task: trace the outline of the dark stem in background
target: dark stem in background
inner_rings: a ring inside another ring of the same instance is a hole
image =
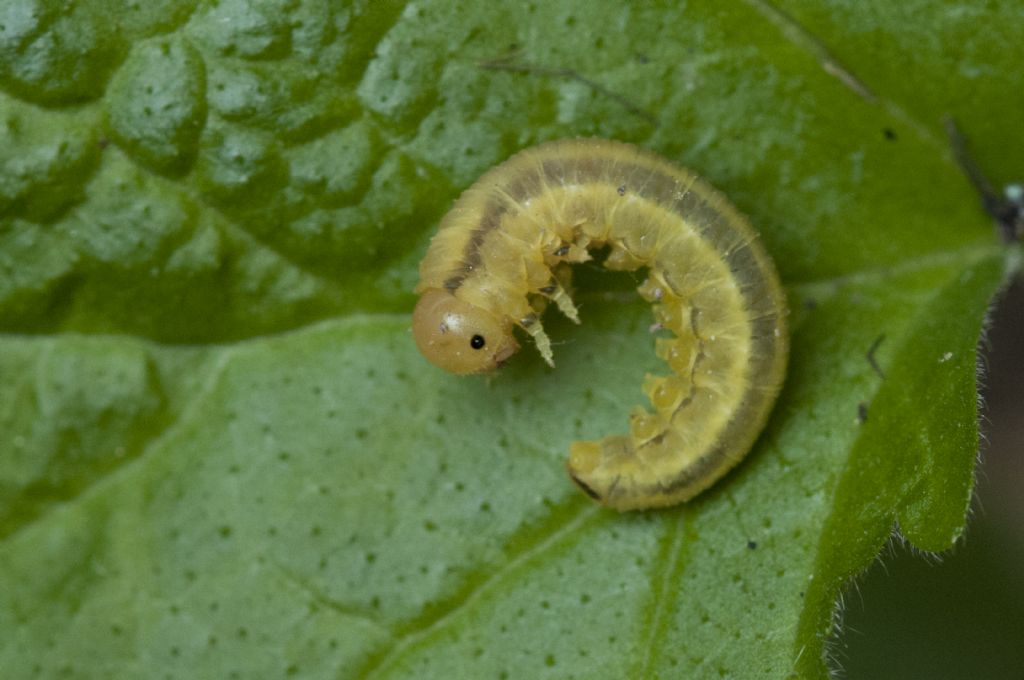
[[[956,161],[977,191],[981,195],[983,207],[993,218],[1004,243],[1011,243],[1024,236],[1024,186],[1017,184],[1008,185],[1004,190],[1004,195],[999,195],[985,176],[977,166],[967,149],[966,140],[951,116],[945,116],[944,123]]]

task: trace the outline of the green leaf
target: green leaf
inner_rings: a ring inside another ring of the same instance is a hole
[[[989,300],[1019,264],[1020,248],[1000,246],[972,188],[952,160],[940,121],[954,113],[995,184],[1013,179],[1024,90],[1022,23],[1013,3],[774,3],[498,3],[273,1],[156,2],[9,0],[0,7],[0,663],[10,677],[824,677],[837,597],[848,580],[869,565],[894,529],[923,550],[948,549],[963,532],[977,446],[976,347]],[[417,263],[440,218],[460,190],[520,147],[580,134],[630,140],[700,172],[750,215],[778,264],[792,304],[791,370],[771,421],[746,463],[696,500],[671,510],[621,515],[594,506],[569,483],[562,467],[570,441],[622,431],[646,371],[660,371],[648,330],[650,311],[627,290],[637,282],[584,269],[577,278],[582,327],[549,318],[559,368],[550,371],[527,349],[494,379],[453,377],[433,369],[416,353],[408,331]]]

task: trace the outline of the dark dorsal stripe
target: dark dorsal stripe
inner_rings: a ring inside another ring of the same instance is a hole
[[[531,171],[527,170],[518,177],[503,185],[503,191],[507,199],[493,197],[485,206],[479,224],[472,232],[463,252],[458,269],[444,281],[444,287],[451,291],[457,290],[481,263],[480,249],[490,233],[500,226],[502,218],[508,211],[507,200],[520,204],[531,198],[534,192],[547,185],[585,184],[601,177],[612,167],[622,176],[636,178],[643,173],[662,180],[644,188],[644,195],[650,195],[653,200],[661,199],[676,187],[673,178],[642,165],[617,163],[607,158],[582,158],[544,159],[539,166],[539,176],[530,177]],[[671,188],[664,186],[666,181],[671,184]]]

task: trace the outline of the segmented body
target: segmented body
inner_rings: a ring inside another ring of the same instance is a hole
[[[571,444],[569,474],[592,498],[620,510],[665,506],[689,499],[712,484],[746,455],[763,427],[782,384],[788,355],[785,297],[772,262],[747,221],[722,196],[694,174],[629,145],[602,139],[555,141],[523,151],[491,170],[465,192],[442,223],[421,265],[418,292],[424,294],[413,321],[420,348],[434,363],[461,373],[492,370],[517,349],[510,331],[517,325],[533,337],[543,358],[552,364],[552,349],[538,317],[538,300],[550,299],[574,321],[578,319],[561,271],[569,264],[588,260],[593,249],[610,247],[603,266],[617,270],[648,270],[639,294],[652,304],[657,323],[675,337],[656,339],[656,352],[673,370],[668,376],[647,376],[643,387],[655,411],[637,407],[630,416],[630,433]],[[428,310],[451,303],[460,309],[458,314]],[[456,340],[456,331],[470,333],[472,347],[463,339]],[[473,360],[486,355],[480,364],[448,364]],[[488,324],[472,329],[477,318]]]

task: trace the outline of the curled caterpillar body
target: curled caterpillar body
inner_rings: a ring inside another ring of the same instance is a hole
[[[419,302],[414,313],[413,332],[420,350],[434,364],[459,374],[493,371],[518,349],[512,332],[516,325],[533,338],[544,360],[553,365],[551,346],[538,316],[549,301],[575,322],[579,319],[566,287],[568,265],[590,259],[589,250],[610,247],[603,266],[617,270],[648,270],[639,292],[653,307],[656,322],[675,336],[656,340],[656,352],[672,369],[670,376],[647,376],[643,387],[655,411],[636,407],[630,417],[630,434],[572,443],[568,465],[569,476],[592,498],[619,510],[669,506],[689,499],[714,483],[746,455],[765,424],[783,380],[788,356],[785,297],[773,264],[748,222],[725,198],[692,173],[630,145],[603,139],[554,141],[523,151],[489,171],[463,194],[443,221],[420,267]]]

